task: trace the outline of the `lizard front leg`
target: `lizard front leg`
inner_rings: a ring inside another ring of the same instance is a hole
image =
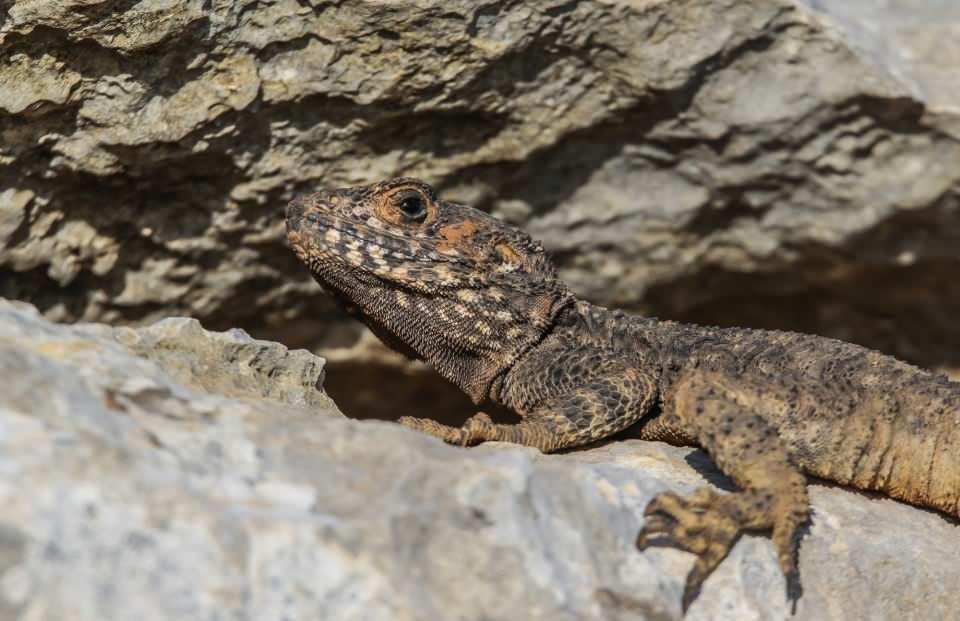
[[[609,436],[631,425],[647,413],[656,398],[657,390],[656,376],[645,370],[651,368],[624,356],[621,352],[597,348],[555,347],[540,351],[514,368],[506,378],[502,402],[516,411],[523,419],[516,425],[495,424],[486,414],[477,413],[460,428],[443,425],[431,420],[406,417],[400,419],[401,424],[431,434],[453,444],[470,445],[485,441],[505,441],[534,447],[545,452],[586,444]]]
[[[460,427],[448,426],[429,419],[409,417],[400,417],[399,422],[403,425],[439,438],[449,443],[464,446],[470,446],[486,441],[504,441],[534,447],[546,452],[562,447],[559,441],[572,432],[566,419],[553,417],[548,411],[537,415],[532,420],[524,420],[517,424],[496,424],[485,412],[478,412],[471,417]]]
[[[787,580],[788,594],[795,598],[794,589],[797,585],[796,536],[798,527],[808,519],[809,509],[805,477],[789,457],[787,447],[771,424],[744,406],[750,400],[719,376],[700,370],[678,379],[666,404],[663,416],[677,427],[688,430],[711,456],[722,471],[733,479],[742,491],[728,494],[719,494],[709,488],[701,488],[686,499],[668,491],[657,496],[647,505],[645,525],[637,537],[637,546],[642,550],[655,541],[661,540],[696,554],[698,558],[686,581],[683,599],[684,611],[699,593],[702,584],[726,555],[741,533],[746,530],[771,530],[780,565]]]

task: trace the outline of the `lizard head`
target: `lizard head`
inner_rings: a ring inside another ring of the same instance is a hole
[[[485,397],[491,381],[547,332],[560,309],[572,299],[542,246],[524,232],[477,209],[439,199],[433,188],[416,179],[400,178],[365,186],[323,191],[293,200],[286,211],[288,240],[295,253],[322,286],[333,294],[346,310],[366,323],[386,344],[410,356],[426,359],[478,401]]]

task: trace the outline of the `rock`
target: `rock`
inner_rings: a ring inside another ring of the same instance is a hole
[[[345,325],[283,244],[281,208],[295,194],[402,174],[425,177],[447,196],[476,204],[528,227],[550,247],[575,290],[596,302],[683,320],[795,329],[853,340],[926,365],[959,367],[960,293],[952,283],[960,245],[960,98],[956,85],[952,2],[852,0],[611,0],[479,3],[463,0],[390,2],[133,2],[34,0],[2,4],[0,23],[0,295],[31,301],[52,319],[144,323],[173,314],[192,315],[221,330],[234,325],[299,346],[345,339]]]
[[[955,69],[960,60],[960,6],[951,0],[803,0],[804,4],[824,13],[842,29],[852,45],[856,45],[861,51],[873,56],[876,64],[886,67],[920,99],[933,108],[960,112],[960,77]]]
[[[169,320],[141,329],[53,325],[27,305],[0,302],[0,372],[6,380],[0,398],[0,610],[3,619],[511,619],[676,619],[690,555],[666,547],[639,553],[632,546],[646,502],[663,489],[686,493],[705,483],[730,488],[701,452],[631,439],[556,456],[498,442],[463,450],[386,422],[360,422],[343,418],[318,388],[323,360],[234,332],[210,334],[192,320]],[[951,618],[960,605],[956,557],[960,526],[938,514],[837,488],[812,485],[813,523],[801,546],[800,562],[804,588],[794,619],[847,619]],[[784,584],[769,540],[745,536],[706,584],[686,619],[770,619],[788,616]]]
[[[26,208],[34,196],[31,191],[17,191],[9,189],[0,194],[0,246],[6,246],[10,241],[14,233],[19,229],[23,222]]]

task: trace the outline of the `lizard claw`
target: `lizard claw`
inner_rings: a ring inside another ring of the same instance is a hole
[[[700,488],[687,499],[671,492],[660,493],[645,508],[645,523],[637,538],[637,546],[641,551],[655,543],[679,548],[697,555],[697,559],[685,582],[682,604],[684,613],[700,592],[703,583],[727,554],[739,536],[741,525],[724,505],[725,497],[708,488]]]
[[[776,499],[769,494],[753,491],[721,495],[708,488],[700,488],[687,498],[668,492],[661,493],[652,499],[645,509],[645,523],[637,537],[637,548],[643,550],[656,543],[677,547],[697,555],[697,560],[686,578],[682,603],[684,613],[699,593],[703,583],[725,557],[744,530],[773,528],[773,540],[782,569],[787,579],[788,592],[795,592],[798,574],[794,541],[797,528],[807,517],[806,505],[802,503],[791,503],[789,498]]]

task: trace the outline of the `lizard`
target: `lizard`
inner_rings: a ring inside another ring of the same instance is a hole
[[[414,178],[397,178],[363,186],[326,190],[293,199],[286,208],[287,241],[301,262],[348,313],[365,323],[386,345],[410,357],[426,361],[479,405],[493,401],[519,414],[518,424],[498,424],[481,411],[456,428],[425,418],[401,417],[399,423],[464,447],[486,441],[507,441],[551,452],[596,442],[634,425],[641,439],[702,448],[738,489],[723,495],[706,486],[685,497],[666,490],[648,501],[636,544],[641,551],[652,545],[670,545],[697,555],[685,581],[681,605],[685,611],[743,531],[769,531],[793,603],[797,600],[799,530],[810,518],[807,475],[960,517],[960,384],[865,347],[823,337],[782,331],[707,327],[627,314],[578,299],[562,280],[544,247],[519,228],[472,207],[442,200],[430,185]]]

